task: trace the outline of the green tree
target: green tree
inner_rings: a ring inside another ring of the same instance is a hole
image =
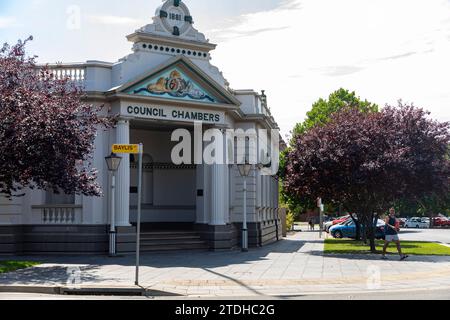
[[[399,199],[416,201],[427,210],[431,210],[431,204],[436,204],[438,199],[445,199],[450,192],[450,161],[448,157],[448,146],[450,142],[450,123],[441,123],[430,119],[430,114],[419,108],[399,103],[398,107],[386,107],[379,113],[365,113],[355,109],[344,110],[336,113],[326,125],[316,127],[298,136],[295,147],[288,157],[284,187],[287,192],[305,201],[311,201],[320,196],[327,202],[343,205],[345,209],[358,214],[358,221],[364,228],[363,239],[369,239],[371,250],[375,253],[375,227],[380,213],[384,212]]]
[[[372,103],[357,96],[355,92],[351,92],[342,88],[330,94],[328,100],[320,98],[317,102],[314,103],[311,110],[307,113],[307,117],[305,121],[296,125],[293,131],[293,140],[298,134],[302,134],[310,129],[318,125],[324,125],[329,122],[332,115],[337,112],[347,107],[354,108],[366,113],[379,111],[378,105]]]
[[[401,216],[419,216],[423,217],[428,216],[430,219],[430,227],[433,227],[433,218],[440,214],[448,215],[450,207],[450,194],[437,195],[433,193],[431,194],[420,198],[414,199],[403,199],[396,201],[395,206],[396,210],[400,213]]]

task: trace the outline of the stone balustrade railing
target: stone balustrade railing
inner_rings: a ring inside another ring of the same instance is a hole
[[[56,225],[78,224],[82,223],[82,205],[40,205],[38,206],[34,206],[31,208],[40,210],[41,220],[41,224],[58,224]]]
[[[60,80],[63,79],[68,78],[73,81],[78,82],[84,82],[85,80],[85,68],[68,68],[64,67],[66,68],[57,68],[51,69],[55,75],[56,79]]]
[[[51,64],[47,65],[49,69],[52,73],[54,79],[59,80],[68,79],[72,81],[78,85],[83,86],[86,80],[86,68],[87,68],[85,64]]]

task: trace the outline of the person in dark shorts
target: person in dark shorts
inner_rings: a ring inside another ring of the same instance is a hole
[[[309,221],[309,229],[310,231],[314,231],[315,229],[315,223],[314,218],[311,218]]]
[[[385,244],[383,248],[383,254],[382,258],[383,260],[387,260],[386,253],[387,249],[391,242],[395,242],[402,261],[408,258],[410,256],[402,254],[402,251],[399,237],[396,225],[397,225],[397,220],[395,214],[395,209],[391,207],[388,218],[387,216],[384,223],[386,223],[385,228]]]

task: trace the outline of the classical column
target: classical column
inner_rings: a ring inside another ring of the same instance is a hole
[[[130,219],[129,215],[130,207],[130,159],[129,155],[124,154],[120,156],[124,157],[123,158],[120,166],[116,176],[116,225],[119,227],[123,227],[130,226]],[[116,129],[116,144],[130,144],[129,138],[130,137],[129,122],[128,120],[119,120]]]
[[[222,138],[224,142],[223,146],[224,150],[223,159],[222,163],[216,164],[211,165],[211,188],[212,206],[211,220],[210,225],[226,225],[229,213],[228,191],[229,185],[229,168],[226,160],[227,154],[226,152],[227,148],[227,141],[226,136],[224,133]]]
[[[212,180],[211,192],[212,200],[211,225],[225,225],[225,212],[224,208],[225,198],[225,192],[223,182],[224,178],[222,165],[216,164],[211,166],[212,172],[211,176]]]

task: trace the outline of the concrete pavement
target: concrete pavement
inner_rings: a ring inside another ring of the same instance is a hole
[[[413,256],[407,261],[401,263],[395,255],[387,261],[382,261],[378,255],[323,255],[323,241],[319,239],[317,233],[301,232],[291,236],[286,240],[263,248],[253,249],[246,254],[239,251],[225,252],[187,252],[150,254],[142,256],[141,285],[156,295],[178,295],[196,297],[240,297],[289,296],[332,293],[340,294],[363,293],[379,293],[389,291],[410,290],[450,290],[450,257]],[[101,288],[115,287],[119,288],[134,287],[134,257],[128,256],[113,259],[105,257],[58,257],[32,258],[45,263],[37,267],[8,274],[0,275],[0,291],[17,286],[38,286],[50,288],[64,287]]]
[[[246,296],[218,297],[208,298],[208,300],[254,300],[263,301],[267,300],[271,301],[282,300],[368,300],[383,300],[387,301],[394,300],[415,300],[419,301],[426,300],[450,300],[450,290],[422,290],[418,291],[408,291],[376,292],[362,293],[340,294],[333,293],[331,294],[305,294],[275,297],[257,296]],[[186,297],[182,296],[168,297],[155,297],[103,296],[75,296],[23,293],[0,293],[0,300],[83,300],[88,301],[103,300],[124,301],[131,300],[154,301],[162,300],[185,301]],[[190,300],[203,300],[202,298],[190,297]]]

